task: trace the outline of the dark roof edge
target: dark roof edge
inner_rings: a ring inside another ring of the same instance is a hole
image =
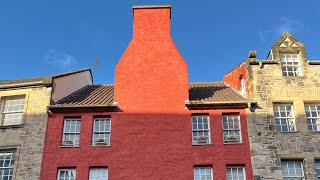
[[[100,111],[98,112],[105,111],[115,111],[117,108],[118,107],[117,104],[112,104],[110,105],[82,105],[64,106],[55,106],[53,105],[47,106],[48,112],[91,112]]]
[[[77,70],[68,72],[60,73],[52,76],[53,78],[57,78],[65,76],[74,74],[79,73],[86,71],[90,71],[91,74],[91,69],[89,68],[85,68],[83,69]]]
[[[274,60],[253,60],[248,62],[250,63],[248,64],[253,65],[259,65],[260,63],[265,64],[278,64],[278,61]]]
[[[308,63],[310,65],[320,65],[320,61],[318,60],[309,60]]]

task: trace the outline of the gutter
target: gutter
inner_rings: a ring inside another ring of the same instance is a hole
[[[234,101],[216,102],[210,102],[192,101],[188,101],[188,99],[185,103],[185,106],[189,109],[219,109],[238,108],[249,108],[252,112],[253,110],[253,106],[257,104],[257,102],[253,101]]]
[[[51,82],[37,81],[36,82],[20,83],[11,84],[5,85],[0,85],[0,89],[6,89],[11,88],[22,87],[37,86],[42,86],[40,85],[47,86],[51,86]]]

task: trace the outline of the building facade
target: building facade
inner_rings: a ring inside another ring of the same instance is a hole
[[[320,61],[313,61],[308,59],[304,45],[289,33],[285,32],[276,42],[272,47],[268,56],[267,60],[256,60],[256,51],[250,51],[247,59],[224,76],[224,81],[243,94],[251,101],[259,102],[251,108],[253,112],[247,111],[252,164],[255,179],[308,179],[312,180],[320,178],[320,92]]]
[[[117,65],[114,85],[94,85],[88,86],[76,92],[49,106],[49,117],[44,152],[41,179],[45,180],[64,179],[91,180],[110,179],[114,180],[133,179],[141,180],[158,179],[204,179],[208,180],[217,179],[253,179],[246,119],[246,110],[250,105],[246,99],[233,89],[223,82],[211,82],[189,83],[187,65],[170,37],[171,6],[138,6],[133,8],[134,24],[134,32],[132,40]]]
[[[34,179],[39,179],[42,159],[42,155],[47,124],[48,115],[47,114],[47,107],[50,103],[62,97],[59,89],[65,87],[70,89],[70,93],[75,92],[76,88],[83,85],[82,82],[74,83],[72,87],[59,82],[63,79],[68,78],[74,79],[80,75],[90,73],[90,70],[85,70],[51,76],[13,80],[0,81],[0,103],[1,101],[0,111],[0,179],[5,180],[9,180],[13,179],[17,180]],[[86,80],[83,76],[81,81]]]

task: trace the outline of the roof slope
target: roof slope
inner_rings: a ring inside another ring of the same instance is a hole
[[[222,102],[237,101],[241,102],[248,101],[244,98],[238,93],[233,89],[228,86],[222,81],[220,82],[204,82],[190,83],[189,86],[189,99],[190,101],[209,102]]]
[[[57,102],[55,106],[65,107],[80,106],[108,106],[112,105],[113,101],[114,93],[114,85],[89,85],[79,90]],[[197,83],[189,83],[189,101],[204,102],[243,102],[247,100],[242,96],[223,82],[201,82]]]
[[[112,105],[113,101],[114,89],[113,85],[89,85],[77,91],[62,99],[56,103],[56,106],[84,106],[88,105],[92,106],[97,105],[97,106],[102,105]]]

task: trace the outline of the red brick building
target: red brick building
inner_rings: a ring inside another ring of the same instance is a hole
[[[133,6],[134,32],[132,40],[117,65],[114,85],[90,85],[68,96],[49,108],[50,114],[45,143],[41,179],[45,180],[64,179],[90,180],[105,179],[117,180],[132,179],[140,180],[161,179],[177,179],[182,180],[193,179],[253,179],[245,111],[248,106],[247,100],[223,82],[189,83],[187,65],[180,54],[170,36],[170,26],[171,10],[170,6]]]

